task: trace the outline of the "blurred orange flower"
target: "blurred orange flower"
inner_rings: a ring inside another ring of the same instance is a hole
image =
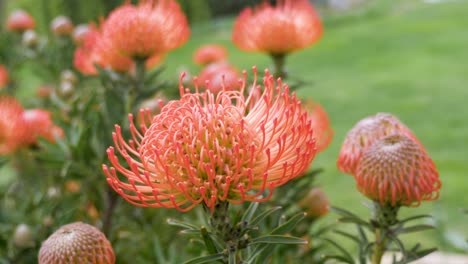
[[[25,144],[28,137],[30,133],[26,122],[22,117],[24,110],[20,104],[15,98],[7,96],[0,96],[0,155],[7,155],[12,153]]]
[[[0,89],[4,88],[9,82],[9,76],[7,68],[2,64],[0,64]]]
[[[153,117],[147,112],[141,111],[151,122],[150,126],[142,125],[139,130],[133,123],[133,115],[129,116],[131,127],[132,139],[127,142],[122,135],[120,126],[116,125],[116,131],[113,135],[115,147],[108,148],[107,153],[112,166],[102,165],[111,187],[129,202],[137,206],[175,208],[181,211],[187,211],[201,203],[213,210],[216,204],[222,201],[239,204],[245,201],[265,201],[269,199],[274,189],[303,174],[315,157],[315,142],[312,130],[312,122],[294,94],[290,94],[288,86],[283,84],[280,78],[276,83],[267,70],[263,82],[263,88],[254,81],[253,88],[248,95],[244,95],[245,89],[250,87],[244,80],[239,90],[223,90],[216,94],[209,92],[191,92],[180,84],[180,100],[171,101],[163,107],[160,114]],[[121,164],[116,154],[116,150],[129,166]]]
[[[384,137],[365,150],[357,165],[355,177],[359,191],[371,199],[379,202],[383,205],[387,205],[398,206],[402,205],[411,206],[418,206],[424,200],[437,200],[441,184],[435,164],[425,150],[419,143],[404,135],[397,134]]]
[[[35,144],[38,137],[42,137],[51,142],[56,142],[56,137],[63,137],[64,135],[62,129],[54,124],[51,118],[51,112],[45,110],[39,109],[30,109],[26,110],[22,113],[22,117],[26,124],[30,132],[27,141],[28,144]]]
[[[34,29],[35,27],[35,22],[33,18],[30,14],[23,10],[14,10],[9,16],[7,20],[7,26],[6,26],[9,31],[14,31],[21,32],[25,31],[29,29]]]
[[[263,52],[275,55],[284,54],[303,49],[314,43],[321,37],[322,31],[322,25],[318,15],[311,4],[308,0],[278,0],[277,6],[273,6],[265,2],[254,8],[246,8],[240,13],[235,22],[232,37],[234,44],[242,50],[251,51]]]
[[[334,132],[333,128],[331,126],[329,118],[327,113],[323,107],[318,103],[310,99],[304,103],[305,108],[309,113],[312,120],[312,124],[316,140],[316,144],[317,152],[318,153],[326,149],[331,142],[333,138]]]
[[[109,40],[112,45],[108,49],[114,49],[117,54],[134,59],[146,59],[157,54],[163,54],[180,46],[188,40],[190,31],[186,17],[175,0],[160,0],[158,1],[140,1],[139,5],[135,6],[127,3],[113,11],[105,21],[102,28],[103,37]]]
[[[228,55],[227,56],[227,51],[225,47],[221,45],[211,44],[207,45],[204,45],[198,48],[195,52],[193,58],[195,64],[200,65],[206,65],[226,60]]]
[[[201,87],[209,90],[213,93],[216,93],[222,90],[229,90],[239,86],[240,74],[238,69],[226,62],[220,62],[218,63],[213,63],[205,67],[199,74],[198,81]]]
[[[388,113],[379,113],[375,115],[367,117],[359,121],[347,134],[341,148],[337,162],[337,167],[343,172],[354,175],[359,160],[365,150],[375,142],[386,136],[394,134],[399,134],[407,136],[417,142],[419,142],[416,137],[407,126],[406,126],[398,119],[394,116]]]

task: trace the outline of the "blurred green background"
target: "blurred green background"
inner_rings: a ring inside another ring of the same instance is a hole
[[[443,185],[438,202],[425,203],[419,208],[404,209],[402,214],[431,213],[439,230],[408,236],[409,241],[424,241],[424,245],[435,245],[447,251],[468,251],[466,240],[468,236],[468,216],[461,212],[461,208],[468,208],[468,177],[468,105],[466,101],[468,96],[468,20],[466,16],[468,1],[422,1],[400,0],[396,1],[368,1],[345,10],[331,9],[322,3],[319,8],[325,27],[323,38],[316,45],[287,57],[287,68],[291,78],[305,81],[306,85],[299,90],[299,95],[304,98],[312,98],[320,102],[329,113],[335,132],[335,137],[330,147],[316,157],[313,167],[323,167],[326,171],[320,175],[317,182],[325,190],[334,206],[343,207],[364,214],[368,211],[362,204],[366,199],[356,191],[353,177],[339,172],[335,164],[341,144],[347,131],[360,119],[378,112],[391,112],[411,128],[425,146],[437,165]],[[182,68],[195,75],[199,69],[192,62],[193,51],[202,44],[217,43],[225,45],[230,52],[230,62],[242,69],[250,69],[254,64],[260,69],[271,67],[271,61],[267,55],[240,51],[231,43],[231,31],[235,16],[241,7],[258,1],[235,1],[181,0],[181,5],[191,20],[192,32],[190,40],[182,47],[169,54],[165,62],[164,77],[178,80],[178,71]],[[4,21],[7,13],[16,8],[25,8],[38,20],[39,31],[46,32],[50,19],[59,14],[67,14],[76,24],[98,19],[123,1],[115,0],[86,1],[72,0],[0,0],[0,21]],[[17,76],[18,87],[32,91],[41,82],[40,77],[22,74]],[[329,214],[323,221],[330,223],[335,221],[337,215]]]

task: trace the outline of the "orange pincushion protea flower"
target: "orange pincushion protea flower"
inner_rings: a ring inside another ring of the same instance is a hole
[[[375,142],[383,137],[394,134],[401,134],[409,137],[419,143],[416,137],[409,128],[393,115],[386,113],[379,113],[374,116],[367,117],[358,122],[347,134],[341,148],[337,162],[337,167],[343,172],[350,174],[354,174],[356,169],[357,164],[363,152]]]
[[[140,1],[139,5],[135,6],[128,3],[118,8],[112,12],[103,24],[103,33],[104,37],[109,39],[115,52],[126,57],[145,59],[157,54],[163,54],[180,46],[188,40],[190,32],[187,20],[184,14],[175,0],[165,0],[153,1]]]
[[[33,144],[37,142],[37,137],[41,137],[51,142],[56,142],[56,137],[63,137],[64,135],[62,129],[54,124],[51,118],[51,112],[45,110],[39,109],[30,109],[23,112],[22,117],[28,126],[31,133],[29,139],[27,140],[29,144]]]
[[[102,165],[109,184],[122,196],[131,203],[138,206],[175,208],[181,211],[187,211],[202,203],[213,210],[216,204],[221,201],[240,204],[244,201],[265,201],[271,196],[273,189],[302,174],[309,166],[315,155],[315,142],[312,132],[311,121],[294,94],[290,96],[288,86],[283,84],[279,78],[276,84],[273,78],[266,70],[263,93],[254,81],[253,89],[248,96],[244,95],[246,76],[240,89],[230,91],[224,90],[215,95],[208,91],[191,93],[180,84],[181,99],[170,102],[163,107],[160,114],[153,117],[150,126],[141,125],[141,132],[136,128],[130,115],[132,139],[126,142],[122,136],[120,127],[116,125],[116,131],[113,135],[115,146],[108,149],[107,154],[113,167]],[[116,154],[116,149],[128,164],[128,168],[121,164]],[[152,119],[148,113],[141,112],[148,119]],[[262,196],[268,190],[267,197]]]
[[[200,72],[199,76],[198,81],[202,87],[207,89],[211,91],[212,93],[216,93],[222,90],[228,90],[238,86],[240,77],[239,71],[233,66],[225,62],[221,62],[208,65]]]
[[[312,121],[314,132],[316,139],[316,143],[317,153],[322,151],[326,149],[331,142],[333,138],[334,132],[330,124],[330,121],[326,111],[320,104],[311,100],[307,100],[304,105],[306,110],[310,112],[310,117]]]
[[[195,51],[193,59],[196,65],[206,65],[226,60],[227,56],[227,51],[225,47],[221,45],[211,44],[207,45],[204,45],[200,47]]]
[[[418,206],[422,200],[435,200],[438,198],[441,185],[436,168],[434,163],[423,147],[419,143],[404,135],[390,135],[375,142],[372,146],[365,150],[357,166],[355,177],[359,191],[371,199],[379,202],[383,205],[389,205],[396,206],[400,205],[411,206]]]
[[[7,155],[12,153],[22,146],[25,145],[26,141],[29,136],[28,126],[22,117],[24,110],[20,104],[15,98],[6,96],[1,96],[0,99],[0,155]]]
[[[30,14],[23,10],[14,10],[10,15],[7,20],[7,29],[10,31],[15,31],[22,32],[30,29],[34,29],[35,27],[35,22],[33,18]]]
[[[78,264],[84,263],[103,264],[111,264],[115,263],[115,257],[113,249],[110,243],[102,232],[95,227],[81,222],[75,222],[77,223],[68,224],[61,227],[46,240],[43,242],[38,255],[38,264],[57,264],[61,263]]]
[[[4,88],[9,82],[9,76],[7,68],[2,64],[0,64],[0,89]]]
[[[274,7],[266,2],[253,9],[249,8],[244,9],[236,19],[233,31],[232,40],[241,50],[265,52],[272,54],[285,54],[308,47],[319,39],[322,33],[322,26],[318,15],[308,0],[279,0],[277,6]]]

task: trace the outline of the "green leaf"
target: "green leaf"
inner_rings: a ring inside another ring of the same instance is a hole
[[[351,262],[345,257],[338,255],[326,255],[322,257],[322,260],[326,261],[327,260],[336,260],[346,263],[352,264],[355,263],[351,261]]]
[[[179,233],[183,235],[201,235],[201,231],[200,230],[188,229],[183,229],[185,230],[181,230]]]
[[[395,235],[404,234],[415,232],[423,231],[426,230],[435,229],[435,227],[434,226],[425,224],[420,224],[422,225],[418,225],[405,228],[399,228],[393,231]]]
[[[253,219],[249,224],[249,225],[254,226],[256,226],[268,216],[277,211],[281,209],[283,207],[279,206],[276,206],[278,207],[273,207],[263,212]]]
[[[242,222],[247,222],[248,224],[251,220],[257,209],[259,205],[259,203],[257,202],[252,202],[247,209],[243,215],[241,219]]]
[[[153,240],[153,247],[154,257],[155,255],[157,259],[157,263],[167,263],[167,261],[164,256],[163,250],[162,250],[160,242],[157,236],[155,236]]]
[[[433,216],[425,214],[427,215],[420,215],[409,217],[399,221],[398,223],[401,224],[403,224],[410,221],[423,218],[433,218],[431,217]]]
[[[198,230],[198,227],[189,223],[181,221],[176,219],[170,218],[169,219],[168,217],[167,222],[169,225],[177,226],[188,229],[193,229]]]
[[[212,255],[194,258],[183,263],[186,264],[194,264],[209,263],[220,260],[224,259],[225,255],[223,253],[220,253]]]
[[[340,245],[334,241],[328,238],[324,238],[323,240],[327,241],[340,251],[343,255],[342,257],[347,260],[345,261],[348,263],[353,263],[354,261],[354,260],[351,254],[345,249]]]
[[[275,235],[284,234],[290,232],[297,224],[299,222],[305,217],[305,215],[304,211],[293,216],[287,221],[283,224],[277,227],[273,230],[272,230],[270,234]]]
[[[358,244],[360,244],[360,242],[361,242],[357,236],[353,235],[343,231],[339,230],[334,230],[334,233],[336,233],[343,236],[348,238],[352,240]]]
[[[301,238],[289,236],[277,235],[268,235],[260,237],[259,237],[252,240],[249,244],[306,244],[309,243],[305,240]]]
[[[201,232],[202,237],[205,244],[207,250],[210,254],[214,254],[218,253],[218,252],[215,246],[213,241],[210,236],[206,228],[202,226],[200,230]]]
[[[365,227],[369,229],[369,230],[373,230],[373,228],[371,224],[357,217],[342,217],[337,220],[338,221],[344,223],[354,223]]]

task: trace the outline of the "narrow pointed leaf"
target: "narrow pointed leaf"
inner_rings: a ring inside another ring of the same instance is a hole
[[[253,226],[256,226],[268,216],[277,211],[281,209],[282,208],[281,206],[277,206],[269,209],[261,213],[252,220],[249,224]]]
[[[348,238],[352,240],[358,244],[360,243],[360,241],[358,237],[354,235],[348,233],[344,231],[338,230],[334,230],[334,233],[336,233],[343,236]]]
[[[283,224],[277,227],[272,231],[271,232],[272,235],[276,235],[283,234],[287,233],[294,229],[295,226],[305,217],[305,213],[301,212],[293,216],[287,221]]]
[[[432,216],[427,214],[423,215],[420,215],[409,217],[399,221],[399,224],[403,224],[410,221],[419,219],[424,218],[432,218]]]
[[[305,240],[301,238],[288,236],[276,235],[267,235],[265,236],[259,237],[252,240],[249,244],[262,244],[260,243],[267,244],[305,244],[309,243]]]
[[[401,234],[405,234],[409,233],[422,231],[426,230],[435,229],[435,227],[431,225],[421,224],[423,225],[418,225],[405,228],[400,228],[394,231],[395,236],[396,235]]]
[[[343,256],[347,261],[347,263],[353,263],[353,258],[349,252],[340,245],[334,241],[330,239],[326,238],[323,239],[331,244],[340,251],[343,255]]]
[[[223,253],[220,253],[212,255],[194,258],[183,263],[186,264],[195,264],[208,263],[212,263],[215,261],[221,260],[225,257]]]
[[[198,227],[194,225],[175,219],[171,218],[169,218],[168,217],[167,222],[169,225],[178,226],[187,229],[193,229],[198,230]]]
[[[247,222],[248,224],[251,220],[257,209],[259,205],[259,203],[257,202],[251,202],[249,206],[246,211],[243,215],[241,219],[242,222]]]
[[[210,236],[206,228],[205,227],[201,227],[200,231],[206,247],[208,252],[211,254],[215,254],[218,253],[213,241]]]
[[[352,264],[353,264],[353,262],[346,258],[342,256],[338,255],[326,255],[322,257],[322,260],[326,261],[327,260],[337,260],[345,263]]]

